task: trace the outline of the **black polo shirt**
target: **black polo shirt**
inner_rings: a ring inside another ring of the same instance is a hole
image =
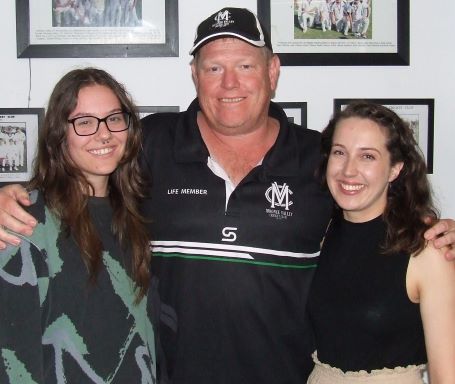
[[[173,383],[197,384],[206,383],[259,383],[263,384],[304,383],[311,368],[312,339],[305,320],[305,308],[309,286],[319,253],[320,244],[330,216],[332,203],[327,193],[323,192],[313,176],[319,160],[320,134],[287,122],[286,114],[277,104],[271,103],[269,114],[280,122],[280,129],[276,142],[263,159],[237,186],[227,201],[225,181],[213,173],[207,165],[209,154],[197,127],[196,116],[200,108],[196,99],[184,113],[150,115],[143,120],[144,130],[143,168],[153,184],[143,210],[152,220],[153,252],[152,272],[158,284],[161,303],[160,337],[166,359],[165,375],[169,375]]]

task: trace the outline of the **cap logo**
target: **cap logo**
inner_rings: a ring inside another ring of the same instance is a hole
[[[217,22],[211,26],[214,28],[223,28],[232,23],[234,23],[234,20],[230,19],[231,13],[227,10],[223,11],[221,11],[216,15],[214,19]]]

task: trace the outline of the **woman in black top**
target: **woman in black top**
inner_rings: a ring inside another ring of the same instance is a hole
[[[339,208],[328,228],[309,299],[309,311],[315,331],[317,351],[314,356],[316,365],[307,383],[392,383],[409,384],[422,383],[422,372],[427,361],[431,383],[455,383],[455,266],[445,261],[442,252],[424,240],[423,235],[428,226],[423,217],[436,218],[426,173],[426,167],[410,127],[392,111],[382,106],[368,103],[357,103],[349,106],[333,118],[323,133],[322,145],[323,159],[320,171],[324,183],[329,189]]]

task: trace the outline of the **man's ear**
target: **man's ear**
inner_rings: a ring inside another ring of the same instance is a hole
[[[192,79],[195,86],[196,90],[198,89],[198,81],[197,70],[195,62],[195,59],[193,59],[191,63],[191,67]]]
[[[280,62],[279,58],[275,53],[271,58],[269,64],[269,76],[271,88],[272,92],[275,92],[278,82],[280,71]]]

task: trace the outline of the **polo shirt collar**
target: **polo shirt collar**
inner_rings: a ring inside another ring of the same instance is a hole
[[[284,111],[278,104],[271,102],[269,108],[269,115],[277,120],[281,126],[275,143],[265,156],[262,162],[263,169],[267,174],[275,176],[292,176],[298,174],[299,152],[297,147],[298,143],[295,131],[290,129],[290,124]],[[197,97],[192,102],[186,111],[181,114],[176,132],[174,151],[175,158],[179,162],[201,162],[206,163],[209,156],[208,150],[201,136],[197,123],[197,113],[201,110]],[[296,129],[304,129],[297,126]]]
[[[177,124],[174,151],[175,159],[179,162],[202,162],[206,163],[209,153],[200,133],[197,123],[197,114],[201,109],[197,98],[192,101],[192,102],[186,111],[181,114]]]

